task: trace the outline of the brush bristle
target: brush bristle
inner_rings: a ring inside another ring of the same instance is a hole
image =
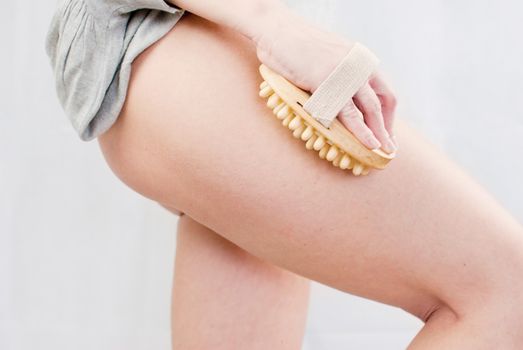
[[[366,175],[369,173],[370,169],[353,158],[334,144],[319,131],[310,125],[289,106],[274,90],[267,81],[263,81],[259,87],[260,91],[258,96],[267,99],[267,107],[271,108],[277,119],[281,120],[282,125],[293,131],[292,136],[305,142],[306,149],[317,151],[320,158],[331,162],[334,166],[344,170],[350,170],[355,176]]]

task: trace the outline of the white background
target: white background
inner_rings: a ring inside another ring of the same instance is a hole
[[[177,219],[157,205],[137,195],[118,181],[105,164],[96,142],[85,143],[79,140],[57,103],[49,64],[44,52],[44,37],[54,9],[54,0],[41,1],[4,1],[0,17],[0,222],[0,350],[40,350],[85,349],[118,350],[169,349],[169,303]],[[497,197],[519,220],[523,222],[523,197],[521,152],[523,148],[523,49],[521,43],[523,5],[518,0],[488,1],[399,0],[391,1],[294,0],[289,2],[300,12],[328,28],[364,42],[380,56],[383,68],[399,95],[402,117],[407,119],[469,171]],[[343,294],[315,284],[304,349],[403,349],[421,326],[420,322],[398,309]]]

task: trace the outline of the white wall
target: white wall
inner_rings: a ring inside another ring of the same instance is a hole
[[[523,149],[523,50],[520,37],[523,32],[522,2],[514,0],[491,1],[483,0],[423,0],[367,1],[322,0],[318,1],[286,0],[298,11],[327,28],[361,41],[374,50],[381,59],[383,68],[399,95],[401,117],[407,119],[469,171],[501,201],[519,221],[523,222],[523,163],[521,156]],[[317,287],[308,328],[309,349],[347,349],[351,343],[353,349],[403,349],[419,328],[419,323],[398,310],[356,298],[348,298],[340,293],[323,287]]]
[[[45,33],[53,10],[54,1],[10,1],[3,4],[0,23],[1,54],[0,59],[0,133],[0,350],[53,349],[141,350],[169,348],[169,299],[176,219],[161,208],[127,189],[107,168],[95,142],[85,143],[78,140],[56,101],[50,69],[43,47]],[[523,23],[520,18],[523,7],[518,0],[486,1],[401,0],[391,1],[294,0],[288,2],[300,12],[327,27],[362,41],[378,53],[388,74],[400,97],[402,116],[418,127],[484,184],[519,220],[523,222],[523,167],[520,153],[523,148],[523,50],[518,33],[523,33]],[[345,295],[315,284],[305,349],[403,349],[421,325],[414,318],[395,308]]]

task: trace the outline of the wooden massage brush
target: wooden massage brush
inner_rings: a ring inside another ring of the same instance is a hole
[[[306,149],[318,151],[320,159],[325,159],[337,167],[350,170],[356,176],[368,174],[371,168],[376,169],[384,169],[395,154],[388,154],[380,149],[371,150],[364,146],[339,120],[335,118],[339,111],[355,93],[368,79],[378,59],[368,61],[373,58],[367,49],[360,45],[356,44],[343,61],[320,86],[312,96],[296,86],[263,64],[258,68],[264,80],[260,85],[259,95],[267,100],[267,105],[284,126],[291,130],[293,136],[305,142]],[[349,87],[344,83],[340,90],[340,79],[352,79]],[[321,96],[314,101],[315,96]],[[311,115],[315,114],[316,118]]]

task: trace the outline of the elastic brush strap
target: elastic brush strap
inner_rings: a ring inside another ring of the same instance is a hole
[[[378,59],[371,51],[361,44],[357,42],[341,62],[327,78],[314,92],[303,107],[308,113],[326,127],[329,128],[332,122],[347,103],[367,81],[379,63]]]

